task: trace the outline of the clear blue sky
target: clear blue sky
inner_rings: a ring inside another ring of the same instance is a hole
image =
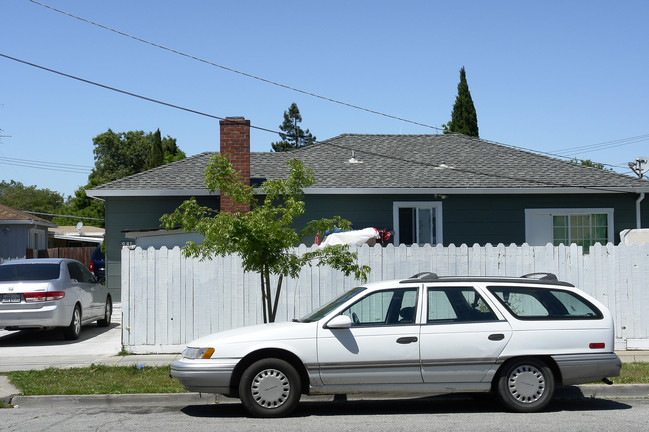
[[[134,36],[225,66],[330,98],[438,127],[449,120],[457,89],[460,68],[464,66],[477,112],[481,138],[516,146],[622,166],[640,156],[649,156],[649,3],[645,1],[390,1],[221,1],[121,0],[101,1],[73,0],[38,0],[50,6]],[[216,116],[244,116],[257,126],[277,131],[285,109],[296,101],[303,117],[302,125],[322,140],[344,133],[437,133],[432,129],[382,117],[291,91],[174,54],[78,20],[26,0],[1,0],[0,53],[99,83]],[[173,137],[188,156],[218,149],[218,120],[184,112],[102,89],[0,57],[0,172],[0,180],[13,180],[69,195],[85,183],[94,163],[92,138],[105,131],[156,130]],[[278,135],[252,130],[252,151],[268,151]],[[592,146],[585,152],[566,151],[577,146]],[[594,145],[613,141],[600,151]],[[36,168],[39,162],[49,162],[46,169]]]

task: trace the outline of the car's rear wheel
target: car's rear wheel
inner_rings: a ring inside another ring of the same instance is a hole
[[[255,417],[283,417],[293,411],[299,402],[301,391],[300,377],[295,368],[286,361],[279,359],[264,359],[254,363],[244,371],[239,384],[239,393],[241,401],[248,412]]]
[[[70,324],[64,328],[63,335],[65,339],[70,340],[75,340],[80,337],[81,327],[81,311],[78,305],[76,305],[73,312]]]
[[[497,385],[498,395],[503,404],[509,409],[516,412],[535,412],[541,410],[547,406],[551,399],[554,391],[554,377],[552,371],[543,361],[535,359],[518,359],[506,364],[499,376]]]
[[[112,316],[112,301],[110,296],[107,296],[105,306],[104,318],[97,321],[97,326],[100,327],[107,327],[110,325]]]

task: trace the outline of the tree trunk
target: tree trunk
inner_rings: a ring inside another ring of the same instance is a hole
[[[265,298],[266,300],[265,284],[264,277],[263,273],[260,273],[261,290],[262,302],[263,315],[264,323],[268,323],[268,317],[266,303],[267,305]]]
[[[271,312],[271,322],[275,322],[278,306],[283,280],[283,275],[280,275],[279,278],[277,285],[273,307],[272,311]]]

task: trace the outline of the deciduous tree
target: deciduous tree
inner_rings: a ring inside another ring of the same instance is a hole
[[[87,185],[77,189],[66,214],[103,219],[105,211],[103,202],[91,199],[86,195],[85,191],[94,187],[171,162],[185,158],[185,153],[180,150],[176,143],[176,139],[168,136],[162,139],[159,129],[155,132],[133,131],[117,133],[110,130],[98,135],[93,140],[94,148],[95,166],[89,176]],[[91,224],[95,223],[103,227],[103,224],[95,222],[87,222]]]
[[[326,265],[342,271],[346,275],[353,274],[356,279],[365,280],[371,268],[358,264],[357,254],[344,245],[330,246],[300,255],[295,247],[304,236],[328,229],[351,227],[350,222],[338,217],[308,222],[306,229],[299,233],[292,227],[295,219],[304,213],[303,189],[314,184],[314,173],[300,161],[292,158],[287,164],[290,171],[288,178],[267,180],[260,187],[258,196],[253,187],[243,184],[240,175],[225,156],[220,154],[213,157],[206,171],[206,186],[212,192],[219,191],[241,204],[249,205],[250,211],[232,213],[215,211],[207,207],[199,206],[194,198],[186,201],[172,214],[164,215],[161,219],[164,228],[173,229],[179,227],[188,232],[198,232],[206,237],[201,244],[190,242],[182,248],[186,256],[210,259],[217,255],[221,256],[235,254],[241,257],[244,270],[260,273],[264,323],[275,321],[284,277],[296,277],[305,265]],[[277,283],[273,291],[271,285],[271,275],[277,275]]]
[[[26,186],[20,182],[12,180],[8,182],[4,181],[0,182],[0,203],[19,210],[53,214],[60,210],[64,203],[64,198],[60,193],[52,191],[48,189],[39,189],[34,185],[30,186]],[[51,220],[51,217],[46,215],[38,215],[40,217]]]

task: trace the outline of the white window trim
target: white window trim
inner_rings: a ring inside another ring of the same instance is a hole
[[[29,231],[29,241],[28,239],[29,248],[35,250],[42,250],[47,249],[47,233],[45,230],[37,228],[31,228]]]
[[[393,204],[393,216],[394,238],[394,243],[397,247],[400,243],[399,232],[399,208],[405,207],[408,208],[432,208],[435,210],[436,228],[435,236],[437,240],[437,244],[443,244],[443,230],[442,207],[442,203],[439,201],[432,201],[428,202],[422,201],[404,201],[406,202],[395,201]]]
[[[606,214],[608,218],[607,237],[607,242],[614,243],[614,208],[550,208],[548,209],[525,209],[525,234],[526,242],[528,242],[532,235],[532,228],[531,224],[532,216],[542,215],[559,216],[582,214]],[[553,242],[550,239],[549,243]]]

